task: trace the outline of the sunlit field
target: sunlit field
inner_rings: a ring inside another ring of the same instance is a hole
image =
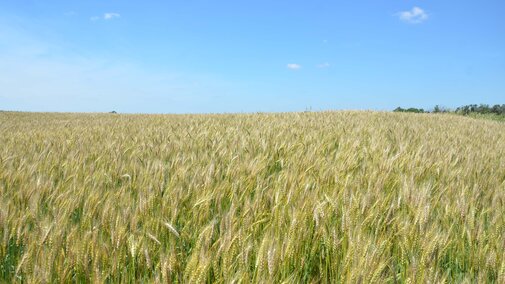
[[[42,114],[0,112],[0,282],[79,282],[266,283],[376,283],[505,282],[505,123],[451,115],[363,112],[316,112],[273,114],[201,115]]]

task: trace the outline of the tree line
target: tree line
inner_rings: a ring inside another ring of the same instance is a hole
[[[401,112],[422,113],[455,113],[464,115],[475,114],[488,114],[505,115],[505,104],[500,105],[496,104],[492,106],[487,104],[479,104],[481,105],[473,104],[469,104],[471,105],[466,105],[452,109],[447,108],[437,105],[431,110],[426,111],[421,108],[404,108],[398,107],[392,111],[397,112]]]

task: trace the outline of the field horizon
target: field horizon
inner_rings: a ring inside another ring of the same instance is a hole
[[[227,1],[64,1],[0,1],[0,283],[256,283],[505,283],[505,28],[505,1]]]

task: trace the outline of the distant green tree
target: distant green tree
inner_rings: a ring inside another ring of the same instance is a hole
[[[418,113],[423,113],[425,112],[424,109],[420,108],[422,109],[414,108],[410,108],[405,111],[409,112]]]
[[[505,116],[505,104],[496,104],[492,106],[485,104],[479,104],[481,105],[473,104],[468,105],[464,105],[459,107],[454,110],[437,105],[432,109],[431,113],[454,113],[464,115],[476,114],[491,115],[501,115]],[[397,107],[392,111],[397,112],[425,113],[428,112],[421,108],[408,108],[406,109],[401,107]]]
[[[406,109],[400,107],[398,107],[392,111],[397,112],[404,112],[419,113],[423,113],[425,112],[424,109],[420,108],[421,109],[415,108],[411,108],[413,107]]]
[[[488,114],[505,115],[505,104],[500,105],[496,104],[492,106],[485,104],[475,105],[477,104],[470,104],[472,105],[468,105],[462,106],[457,108],[455,112],[459,114],[468,115],[473,113],[480,114]]]

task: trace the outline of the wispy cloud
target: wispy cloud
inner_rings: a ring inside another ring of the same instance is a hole
[[[77,53],[60,53],[61,50],[69,50],[67,43],[47,39],[40,35],[14,25],[0,25],[0,104],[0,109],[48,111],[107,111],[111,110],[141,112],[194,112],[200,108],[207,109],[215,102],[216,93],[220,94],[224,106],[228,101],[228,94],[232,93],[233,83],[211,74],[191,73],[182,73],[176,70],[165,69],[153,71],[139,63],[126,58],[113,56],[105,58],[97,56],[81,56]]]
[[[293,70],[297,70],[301,69],[301,65],[293,63],[289,63],[291,64],[287,64],[287,68]]]
[[[325,63],[318,64],[317,67],[320,68],[329,68],[330,66],[331,65],[327,62],[323,62]]]
[[[104,20],[111,20],[116,18],[120,18],[122,16],[118,13],[115,13],[111,12],[109,13],[105,13],[101,16],[94,16],[90,18],[90,20],[95,21],[103,19]]]
[[[427,20],[429,16],[423,9],[415,6],[411,10],[407,11],[402,11],[398,13],[397,14],[400,20],[401,20],[408,23],[416,24],[421,23]]]
[[[120,14],[118,13],[105,13],[103,17],[106,20],[110,20],[116,18],[120,18]]]

